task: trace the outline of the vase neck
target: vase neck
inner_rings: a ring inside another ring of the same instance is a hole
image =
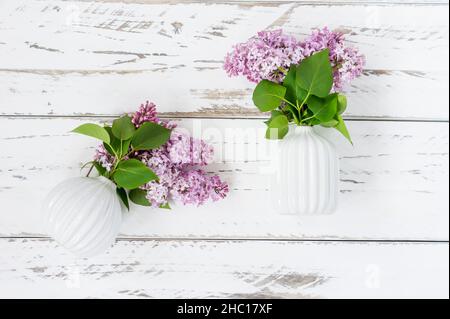
[[[310,134],[314,132],[314,130],[312,126],[301,126],[295,125],[295,126],[291,128],[291,130],[295,135],[306,134]]]

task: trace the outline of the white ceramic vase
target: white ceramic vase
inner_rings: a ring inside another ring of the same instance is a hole
[[[122,219],[122,207],[117,193],[115,184],[105,177],[90,178],[86,177],[78,177],[65,180],[50,191],[43,205],[43,213],[45,228],[49,235],[61,245],[79,257],[90,257],[104,252],[113,244],[118,233]]]
[[[277,170],[273,177],[271,194],[273,195],[272,202],[276,211],[282,214],[294,214],[311,215],[330,214],[335,210],[337,203],[339,179],[339,166],[338,158],[333,145],[323,137],[316,133],[313,127],[305,126],[293,126],[286,137],[279,142]]]

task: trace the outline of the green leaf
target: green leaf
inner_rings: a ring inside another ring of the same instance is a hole
[[[298,109],[289,104],[286,104],[286,108],[289,112],[290,114],[288,118],[291,120],[293,119],[296,124],[299,124],[300,120],[300,117]]]
[[[286,88],[279,84],[266,80],[261,80],[256,87],[253,93],[253,102],[258,108],[261,112],[266,112],[271,111],[279,107],[283,99],[286,92]]]
[[[145,206],[151,206],[151,204],[146,197],[147,192],[145,190],[139,189],[138,188],[130,191],[129,194],[130,200],[134,203],[138,205]]]
[[[298,101],[300,105],[306,97],[307,96],[307,92],[298,85],[296,78],[297,69],[298,65],[291,65],[291,66],[283,82],[283,86],[286,87],[286,91],[285,98],[291,102],[292,102],[295,106],[297,101]]]
[[[337,117],[338,124],[334,127],[353,145],[353,143],[351,139],[350,135],[344,122],[341,116],[339,114]]]
[[[129,140],[122,141],[121,146],[121,156],[123,156],[128,153],[131,142],[131,139],[127,139]]]
[[[271,118],[268,120],[270,121],[274,118],[281,115],[285,115],[284,114],[282,111],[278,110],[274,110],[272,111],[271,112]]]
[[[292,64],[283,82],[283,86],[286,87],[285,99],[289,100],[292,104],[286,103],[286,107],[291,113],[295,123],[299,123],[300,116],[298,109],[293,106],[294,105],[297,105],[297,101],[300,103],[306,98],[307,92],[300,88],[296,82],[296,71],[297,65]]]
[[[103,143],[103,145],[107,151],[110,155],[115,156],[115,154],[112,147],[109,144]]]
[[[167,203],[159,206],[161,209],[166,209],[171,210],[171,208],[168,202]]]
[[[93,162],[93,164],[100,176],[104,176],[107,173],[106,168],[105,168],[98,162]]]
[[[288,72],[283,81],[283,85],[286,89],[285,98],[290,101],[295,103],[296,99],[297,99],[296,88],[298,87],[296,83],[296,71],[297,65],[291,65],[291,66]]]
[[[268,126],[269,126],[271,121],[272,121],[272,119],[280,115],[284,115],[285,114],[281,111],[279,110],[275,110],[271,111],[271,117],[266,121],[263,122]]]
[[[277,115],[274,117],[270,119],[266,133],[266,138],[269,139],[281,139],[285,137],[289,130],[289,123],[288,118],[284,115]]]
[[[167,142],[170,137],[171,130],[164,127],[160,125],[155,123],[149,122],[145,123],[137,129],[131,141],[132,146],[136,150],[145,150],[154,149],[159,147]]]
[[[347,99],[345,95],[339,94],[338,93],[337,100],[338,104],[337,105],[337,111],[340,116],[346,109],[347,105]]]
[[[119,197],[127,209],[129,210],[129,203],[126,190],[122,188],[118,187],[116,188],[116,192]]]
[[[289,109],[286,109],[286,115],[288,119],[289,123],[290,122],[294,121],[294,123],[299,124],[298,115],[298,113],[295,109],[294,113],[295,112],[294,114],[292,109],[291,111],[291,108],[287,108]]]
[[[105,149],[112,155],[115,156],[115,152],[116,153],[121,157],[129,152],[128,151],[130,145],[131,139],[126,140],[122,141],[115,136],[112,131],[112,127],[105,127],[106,130],[110,136],[110,141],[109,145],[105,143],[104,144]]]
[[[309,125],[312,126],[319,125],[321,122],[319,119],[313,118],[309,121]]]
[[[103,145],[110,155],[115,156],[120,153],[120,140],[117,139],[112,132],[112,128],[108,126],[105,126],[104,129],[108,132],[110,139],[110,140],[109,144],[105,143],[103,143]]]
[[[314,114],[314,116],[322,122],[327,122],[333,119],[337,112],[337,94],[332,94],[323,99],[315,96],[311,96],[308,100],[308,107]]]
[[[332,119],[332,120],[325,122],[320,123],[320,125],[324,127],[333,128],[339,123],[336,119]]]
[[[112,130],[112,132],[117,139],[122,140],[126,140],[131,139],[136,129],[132,122],[130,117],[128,116],[124,116],[120,118],[113,121]]]
[[[109,143],[110,141],[109,135],[107,131],[102,127],[96,124],[88,123],[79,126],[73,130],[71,131],[73,132],[81,134],[95,138],[100,140],[106,143]]]
[[[332,68],[329,59],[329,48],[316,53],[302,61],[297,68],[296,75],[296,81],[301,88],[305,90],[310,94],[323,98],[327,96],[332,88],[333,82]]]
[[[158,179],[157,175],[149,168],[145,164],[138,160],[134,159],[130,159],[119,163],[113,176],[114,181],[121,187],[127,189],[134,189],[139,187],[153,180]]]

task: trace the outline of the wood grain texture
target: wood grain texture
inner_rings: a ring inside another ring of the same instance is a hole
[[[229,79],[221,68],[223,57],[233,44],[245,40],[261,29],[283,27],[287,32],[303,37],[325,20],[331,28],[345,32],[350,43],[359,47],[367,57],[368,64],[365,75],[348,88],[350,105],[348,115],[357,116],[448,120],[448,8],[447,4],[424,6],[402,5],[320,5],[294,2],[202,3],[159,4],[145,3],[115,3],[43,1],[3,1],[0,13],[0,84],[0,114],[76,115],[85,114],[109,115],[132,109],[145,98],[156,100],[161,111],[170,115],[177,111],[186,116],[241,117],[258,117],[250,98],[253,85],[240,78]],[[422,103],[424,92],[434,92],[428,95],[425,109]],[[176,90],[178,94],[169,94],[166,90]]]
[[[131,237],[247,238],[375,239],[406,240],[448,240],[448,192],[449,188],[448,145],[448,123],[407,123],[360,121],[350,121],[348,125],[356,146],[352,147],[344,139],[332,130],[320,130],[336,144],[341,160],[341,191],[339,209],[335,215],[310,217],[280,216],[270,209],[270,183],[272,154],[276,153],[275,143],[264,141],[264,124],[259,120],[179,120],[179,127],[188,129],[195,136],[204,138],[215,146],[216,162],[207,168],[230,183],[231,195],[225,200],[198,208],[189,206],[175,206],[172,212],[133,207],[132,212],[127,214],[122,230],[122,236]],[[88,162],[92,156],[96,142],[88,138],[67,133],[87,119],[80,119],[2,118],[0,122],[0,202],[10,213],[1,213],[0,236],[41,236],[38,208],[45,194],[58,182],[68,177],[80,175],[81,162]]]
[[[199,74],[193,74],[189,71],[177,72],[163,72],[141,71],[103,73],[99,72],[21,71],[0,72],[0,115],[62,115],[66,116],[93,115],[116,115],[136,109],[146,99],[153,100],[158,106],[158,111],[166,116],[189,117],[242,118],[267,117],[256,109],[251,98],[254,85],[235,79],[225,79],[222,71],[217,64],[216,70],[206,70]],[[366,72],[362,78],[358,79],[347,93],[349,105],[344,116],[362,118],[448,120],[448,98],[437,93],[429,96],[425,107],[419,102],[425,92],[445,92],[448,87],[448,77],[438,73],[419,74],[400,71],[390,72]],[[181,85],[177,87],[177,94],[168,94],[164,88],[168,88],[180,78],[190,78],[189,85]],[[155,87],[152,83],[159,83]]]
[[[335,0],[331,1],[321,0],[212,0],[214,1],[208,0],[78,0],[84,2],[113,3],[118,2],[122,3],[141,4],[170,4],[193,3],[200,3],[219,4],[223,3],[234,4],[248,4],[246,3],[254,4],[275,3],[279,4],[286,3],[297,3],[307,5],[313,4],[316,5],[334,5],[338,4],[347,5],[366,5],[375,4],[379,5],[383,4],[388,5],[402,4],[419,5],[425,5],[448,4],[448,0],[394,0],[396,1],[388,0]]]
[[[0,298],[213,298],[449,298],[449,239],[448,84],[449,27],[448,0],[338,0],[333,2],[318,0],[139,0],[29,1],[1,0],[0,9]],[[353,148],[332,130],[320,130],[337,145],[341,161],[341,189],[339,209],[335,215],[308,217],[280,216],[270,209],[271,156],[277,149],[262,138],[264,128],[254,107],[251,101],[252,84],[241,78],[228,79],[222,68],[223,58],[235,43],[243,41],[260,30],[280,28],[299,37],[305,37],[312,28],[323,26],[324,20],[331,28],[344,31],[350,44],[357,46],[367,57],[367,71],[347,89],[350,104],[346,116],[355,144]],[[85,121],[110,121],[110,116],[132,111],[145,99],[154,100],[164,117],[179,117],[178,124],[214,144],[217,156],[209,171],[218,174],[230,184],[231,194],[226,200],[199,208],[175,206],[171,212],[134,207],[125,217],[119,242],[104,255],[91,259],[76,259],[51,240],[32,238],[43,236],[39,211],[41,201],[50,188],[67,177],[80,175],[81,162],[91,159],[96,142],[67,132]],[[233,120],[191,119],[184,118],[237,118]],[[388,122],[383,120],[406,120],[414,122]],[[362,118],[378,121],[353,121]]]
[[[92,259],[78,260],[69,255],[56,244],[50,240],[6,239],[0,241],[0,298],[30,298],[248,298],[448,298],[449,278],[449,244],[373,243],[352,243],[229,241],[119,241],[108,253]]]
[[[179,68],[216,66],[214,61],[221,61],[233,44],[247,39],[261,29],[280,28],[301,38],[307,36],[313,28],[322,27],[325,20],[330,28],[339,30],[347,34],[348,43],[358,47],[367,57],[367,68],[375,70],[403,70],[416,71],[445,70],[448,62],[443,59],[448,51],[448,5],[439,5],[420,7],[409,5],[381,6],[374,5],[366,6],[353,5],[335,6],[301,5],[297,3],[253,3],[249,5],[196,3],[172,5],[158,4],[154,5],[65,1],[22,1],[4,0],[2,4],[0,32],[3,56],[0,66],[7,69],[106,70],[136,70],[160,68]]]

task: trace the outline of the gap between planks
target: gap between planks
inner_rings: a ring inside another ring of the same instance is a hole
[[[201,112],[190,112],[188,113],[180,112],[174,113],[158,113],[159,117],[163,119],[193,119],[216,120],[260,120],[270,116],[269,114],[263,114],[260,116],[252,115],[248,116],[236,115],[237,116],[229,115],[224,115],[208,116]],[[0,118],[4,118],[13,120],[16,119],[76,119],[74,120],[84,119],[113,120],[122,114],[107,114],[103,115],[97,114],[62,115],[40,114],[0,114]],[[449,119],[429,118],[415,118],[381,117],[370,116],[366,117],[356,116],[343,116],[344,120],[349,121],[363,121],[400,122],[415,122],[419,123],[423,122],[438,123],[449,123]]]
[[[211,1],[199,0],[77,0],[80,2],[112,3],[139,4],[188,4],[192,3],[195,4],[199,3],[218,4],[224,4],[261,5],[295,4],[302,5],[315,5],[319,6],[338,5],[383,5],[387,6],[400,5],[440,5],[450,3],[446,0],[398,0],[394,1],[384,0],[335,0],[331,1],[317,0],[215,0]]]
[[[286,242],[325,243],[334,243],[332,242],[341,243],[393,243],[434,244],[449,244],[449,241],[441,240],[436,240],[390,239],[318,239],[308,238],[304,239],[286,238],[260,238],[256,237],[244,238],[232,237],[234,238],[220,237],[195,237],[197,238],[189,237],[120,237],[116,238],[116,242],[123,241],[127,242],[138,241],[161,241],[168,242],[166,241],[189,242]],[[46,236],[0,236],[0,240],[16,240],[25,239],[34,240],[55,241],[51,238]]]

